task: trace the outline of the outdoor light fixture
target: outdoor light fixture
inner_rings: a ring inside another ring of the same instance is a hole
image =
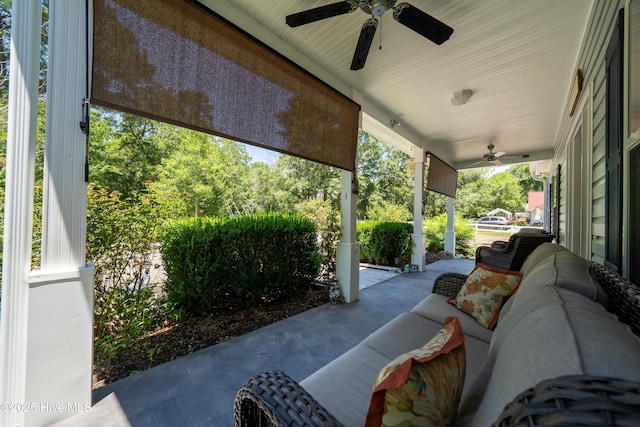
[[[380,17],[386,12],[387,8],[387,1],[385,0],[373,0],[371,4],[371,13],[376,17]]]
[[[463,90],[457,91],[453,93],[453,96],[450,101],[451,101],[452,105],[456,106],[460,106],[466,104],[470,99],[473,94],[473,91],[469,89],[465,89]]]

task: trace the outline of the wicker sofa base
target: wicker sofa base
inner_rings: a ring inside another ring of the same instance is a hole
[[[341,426],[339,422],[296,382],[283,372],[274,370],[258,374],[246,382],[236,395],[234,405],[235,425],[242,427],[274,426],[273,427]]]

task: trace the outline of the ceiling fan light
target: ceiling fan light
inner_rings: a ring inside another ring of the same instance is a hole
[[[371,6],[371,13],[376,17],[380,17],[385,13],[388,8],[387,1],[385,0],[373,0]]]
[[[469,102],[470,99],[473,94],[473,91],[469,89],[467,89],[463,90],[457,91],[453,93],[453,96],[450,101],[451,101],[452,105],[456,106],[460,106],[465,104]]]

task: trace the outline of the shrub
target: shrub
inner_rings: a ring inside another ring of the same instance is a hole
[[[318,198],[301,201],[294,207],[296,214],[309,219],[315,223],[318,231],[319,239],[319,251],[321,258],[321,267],[320,276],[322,280],[329,281],[335,278],[337,244],[341,236],[340,227],[340,210],[336,203],[332,203],[332,201]]]
[[[178,220],[168,226],[163,238],[162,255],[167,274],[166,291],[169,303],[192,314],[211,312],[222,307],[246,306],[292,294],[306,286],[317,274],[319,263],[315,224],[308,219],[290,215],[268,214],[258,214],[225,219],[207,218]]]
[[[373,204],[368,213],[368,219],[373,220],[391,222],[402,222],[409,218],[412,218],[412,213],[404,206],[392,203],[392,202],[381,201]]]
[[[424,229],[427,249],[431,251],[440,251],[444,250],[444,239],[447,228],[447,214],[445,213],[433,218],[426,220]],[[456,239],[455,246],[456,253],[467,255],[471,252],[471,243],[475,235],[475,228],[456,214],[454,221],[454,226]]]
[[[390,266],[396,264],[395,257],[406,258],[404,254],[411,249],[408,244],[408,238],[414,227],[409,223],[399,222],[367,221],[358,224],[356,229],[357,235],[357,239],[360,244],[360,261],[363,262]]]
[[[88,216],[87,229],[87,258],[95,263],[96,269],[94,284],[95,294],[94,317],[94,350],[96,365],[103,366],[108,365],[121,348],[136,348],[142,344],[142,339],[163,322],[160,310],[159,300],[154,292],[147,273],[149,269],[153,239],[163,216],[156,205],[148,197],[142,197],[136,200],[122,199],[121,194],[117,192],[111,192],[104,188],[93,185],[89,187],[87,209]]]

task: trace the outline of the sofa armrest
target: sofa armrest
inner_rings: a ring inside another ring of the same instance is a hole
[[[590,270],[595,276],[598,282],[604,290],[609,300],[609,310],[618,316],[620,321],[630,326],[631,330],[640,337],[640,287],[624,278],[614,271],[595,262],[591,262],[590,266]]]
[[[294,380],[282,372],[274,370],[258,374],[248,380],[238,392],[234,402],[235,427],[271,426],[275,427],[294,426],[304,427],[319,426],[342,426],[337,420]]]
[[[507,247],[509,242],[507,241],[495,241],[491,243],[490,247],[494,249],[499,249],[506,250]]]
[[[496,427],[534,426],[551,425],[557,426],[578,425],[618,425],[623,426],[640,425],[640,383],[628,380],[583,376],[567,376],[543,381],[533,388],[521,393],[507,406],[494,425]]]
[[[466,280],[468,275],[457,273],[444,273],[439,276],[435,279],[434,284],[431,292],[447,296],[452,297],[456,296]]]

